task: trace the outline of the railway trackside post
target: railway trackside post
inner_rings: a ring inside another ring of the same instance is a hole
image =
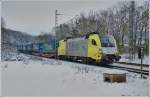
[[[143,78],[143,56],[144,58],[143,48],[145,47],[141,46],[138,48],[138,58],[141,59],[141,69],[140,67],[141,71],[141,78]]]

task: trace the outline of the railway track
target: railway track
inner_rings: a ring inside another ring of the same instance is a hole
[[[138,66],[136,65],[134,66],[132,63],[133,67],[125,67],[126,66],[126,64],[124,64],[125,66],[122,66],[120,65],[119,67],[118,65],[110,64],[110,65],[102,65],[100,64],[99,66],[98,64],[84,64],[84,65],[92,65],[92,66],[104,67],[104,68],[110,68],[110,69],[119,69],[119,70],[124,70],[130,72],[141,74],[141,71],[140,68],[138,69],[137,68],[134,68],[136,66],[136,67],[139,67],[139,65]],[[149,75],[149,67],[147,67],[147,69],[143,69],[142,72],[143,75]],[[83,64],[83,62],[80,61],[73,61],[73,62],[82,63]],[[65,60],[65,61],[68,61],[68,60]],[[64,60],[63,60],[64,61]],[[70,62],[70,61],[69,61]],[[72,61],[71,62],[72,62]],[[118,63],[119,64],[119,63]],[[129,64],[128,65],[129,65]]]
[[[141,66],[141,64],[137,63],[133,63],[121,62],[113,62],[116,63],[129,65]],[[142,64],[144,68],[145,67],[149,67],[149,64]]]
[[[106,65],[102,64],[104,65],[100,64],[101,65],[97,64],[94,64],[84,63],[81,61],[75,61],[65,60],[61,60],[64,61],[73,62],[78,63],[82,63],[84,65],[89,65],[94,66],[107,68],[114,69],[124,70],[130,72],[141,74],[141,71],[143,75],[149,75],[149,66],[147,65],[143,65],[144,69],[143,67],[143,70],[140,69],[140,65],[138,64],[130,63],[132,64],[128,63],[123,62],[125,63],[121,62],[122,63],[118,62],[113,63],[115,64]],[[36,57],[40,57],[42,56],[38,56]],[[45,56],[44,58],[46,58]],[[60,60],[59,58],[58,60]]]
[[[112,64],[113,68],[126,69],[126,70],[131,72],[140,73],[141,75],[141,71],[144,75],[149,75],[149,65],[147,64],[143,64],[142,71],[141,68],[141,64],[135,63],[119,62],[114,62],[114,64]],[[117,64],[116,65],[116,63],[117,63]]]
[[[122,70],[126,70],[126,71],[140,74],[142,73],[144,75],[149,75],[149,70],[144,70],[146,69],[142,70],[134,68],[131,68],[119,66],[110,66],[110,68]]]
[[[149,67],[145,68],[142,70],[141,70],[139,66],[136,66],[136,69],[135,66],[131,67],[125,67],[127,66],[125,63],[123,67],[122,65],[124,64],[120,65],[119,62],[117,65],[113,64],[107,65],[95,65],[94,63],[95,66],[108,68],[112,69],[116,69],[123,70],[130,72],[141,74],[141,71],[143,75],[149,75]],[[92,64],[87,64],[90,65],[94,65]]]
[[[141,64],[138,64],[134,63],[136,64],[132,63],[131,64],[129,63],[125,63],[124,61],[124,64],[119,62],[115,62],[114,64],[105,65],[99,64],[101,65],[97,64],[94,64],[84,63],[81,61],[76,61],[62,60],[63,61],[67,61],[72,62],[81,63],[85,65],[89,65],[101,67],[107,68],[114,69],[124,70],[130,72],[141,74],[141,71],[143,75],[149,75],[149,66],[145,64],[143,64],[143,70],[141,70],[140,65]],[[118,64],[115,64],[116,63]]]

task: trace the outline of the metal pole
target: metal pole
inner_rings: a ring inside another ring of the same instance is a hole
[[[55,55],[56,53],[55,57],[57,60],[57,51],[56,46],[57,34],[57,30],[56,32],[57,28],[56,29],[57,25],[57,10],[55,10]]]
[[[55,12],[55,35],[57,31],[56,32],[57,28],[56,29],[57,26],[57,21],[58,23],[57,17],[58,13],[57,15],[58,11],[56,9]]]
[[[141,46],[141,78],[143,78],[143,48]]]
[[[55,45],[56,53],[55,57],[57,60],[57,48],[56,50],[57,46],[56,47],[57,43],[56,44],[57,40],[57,35],[58,37],[57,32],[58,20],[58,15],[62,15],[58,13],[58,10],[55,10]]]

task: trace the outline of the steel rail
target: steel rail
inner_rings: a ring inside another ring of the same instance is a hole
[[[113,62],[116,63],[128,65],[141,66],[141,64],[139,63],[134,63],[122,62]],[[149,67],[149,64],[143,64],[143,67]]]

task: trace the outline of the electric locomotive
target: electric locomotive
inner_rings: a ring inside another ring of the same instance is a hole
[[[88,62],[94,62],[98,63],[101,62],[108,63],[112,63],[114,61],[120,61],[118,60],[122,57],[119,56],[119,51],[118,53],[116,42],[113,36],[111,35],[105,34],[91,33],[83,37],[76,38],[72,38],[64,39],[59,41],[58,51],[57,54],[58,58],[62,59],[77,60],[82,60]]]

